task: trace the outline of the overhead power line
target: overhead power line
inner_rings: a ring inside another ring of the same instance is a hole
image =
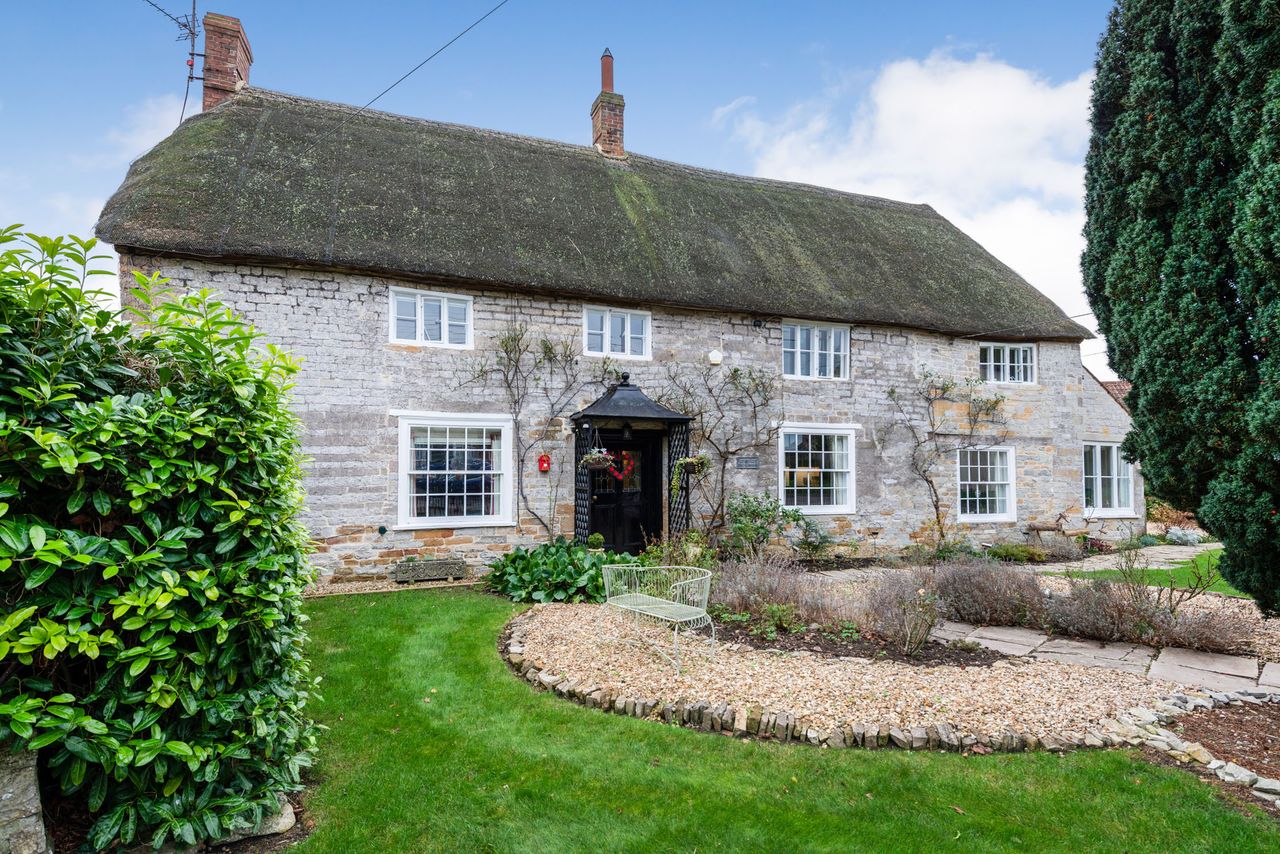
[[[507,4],[511,0],[502,0],[447,41],[412,68],[352,113],[347,116],[335,127],[322,135],[294,157],[301,158],[313,150],[324,141],[338,132],[353,118],[361,114],[371,106],[402,83]]]

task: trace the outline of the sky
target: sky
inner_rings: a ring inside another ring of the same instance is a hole
[[[1111,3],[1100,0],[760,2],[587,2],[581,0],[512,0],[375,104],[375,109],[589,145],[589,107],[599,89],[599,54],[607,46],[615,57],[615,88],[626,97],[626,147],[637,153],[730,172],[797,181],[931,205],[1074,316],[1089,311],[1081,286],[1083,168],[1094,55]],[[175,24],[143,0],[51,0],[13,5],[5,12],[6,46],[0,61],[0,220],[46,234],[90,234],[98,214],[134,159],[173,130],[182,111],[188,49]],[[333,0],[201,0],[197,14],[214,11],[241,18],[255,58],[249,81],[266,88],[357,105],[365,103],[496,4],[497,0],[350,3]],[[1101,339],[1082,343],[1082,360],[1094,373],[1111,378]],[[156,0],[174,15],[190,14],[190,2]],[[186,115],[199,108],[199,82],[192,85]],[[1092,316],[1077,320],[1093,330]]]

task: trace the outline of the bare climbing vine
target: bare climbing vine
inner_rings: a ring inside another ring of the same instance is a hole
[[[891,388],[887,394],[895,408],[895,417],[888,429],[901,429],[908,435],[911,451],[909,466],[913,474],[925,484],[933,513],[931,526],[937,548],[945,544],[951,531],[948,524],[949,508],[942,496],[938,481],[940,471],[954,471],[955,460],[959,451],[999,444],[1009,436],[1008,423],[1003,408],[1005,398],[1001,395],[986,396],[982,393],[983,383],[976,380],[960,381],[925,371],[913,387],[902,390]]]
[[[700,499],[705,527],[709,534],[717,533],[725,524],[728,472],[736,457],[771,448],[776,442],[781,427],[772,412],[782,389],[776,373],[767,369],[707,366],[668,365],[664,386],[657,395],[659,402],[691,417],[691,453],[706,452],[712,461],[700,473],[690,475],[688,489]]]
[[[547,508],[541,512],[535,509],[526,491],[525,478],[529,458],[536,452],[550,454],[556,471],[562,466],[573,467],[572,450],[563,440],[568,433],[565,417],[585,391],[608,383],[616,373],[609,359],[600,360],[596,371],[586,373],[576,339],[541,337],[532,332],[527,323],[513,320],[500,332],[493,351],[476,356],[459,388],[477,383],[496,382],[503,392],[513,423],[516,493],[524,510],[552,537],[559,533],[557,511],[563,478],[549,478]]]

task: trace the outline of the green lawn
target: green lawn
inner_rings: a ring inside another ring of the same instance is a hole
[[[963,756],[829,750],[734,740],[601,713],[534,690],[508,672],[496,652],[496,637],[515,606],[472,591],[420,591],[328,597],[309,603],[314,669],[324,677],[315,715],[328,726],[307,807],[318,827],[298,851],[344,854],[434,851],[1020,851],[1127,851],[1280,850],[1280,829],[1261,814],[1241,815],[1189,774],[1148,765],[1131,752]]]
[[[1148,571],[1149,577],[1155,585],[1167,586],[1171,578],[1176,587],[1185,588],[1191,583],[1193,567],[1216,566],[1222,554],[1221,549],[1199,553],[1194,559],[1182,562],[1169,569],[1153,569]],[[1236,589],[1220,577],[1208,590],[1243,599],[1252,597]],[[1120,577],[1117,571],[1098,571],[1087,573],[1086,577],[1093,578],[1114,579]],[[1046,573],[1053,575],[1067,575],[1070,573]]]

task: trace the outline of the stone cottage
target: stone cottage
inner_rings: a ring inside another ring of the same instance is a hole
[[[600,533],[609,545],[634,551],[647,540],[720,520],[728,497],[762,492],[804,512],[837,537],[892,549],[928,536],[938,511],[948,529],[975,542],[1024,539],[1032,526],[1088,527],[1096,536],[1124,536],[1144,515],[1141,477],[1118,451],[1130,421],[1122,406],[1080,364],[1078,343],[1090,335],[1034,288],[929,207],[797,184],[726,174],[645,157],[624,148],[624,99],[613,90],[613,57],[601,57],[602,90],[591,107],[592,145],[576,145],[359,109],[247,86],[252,55],[239,20],[205,16],[204,109],[136,162],[100,217],[96,233],[120,252],[122,271],[159,271],[183,288],[211,288],[268,337],[304,359],[295,392],[308,455],[307,516],[327,572],[374,572],[409,555],[462,557],[475,562],[549,536]],[[971,420],[972,397],[1000,400],[988,419]]]

